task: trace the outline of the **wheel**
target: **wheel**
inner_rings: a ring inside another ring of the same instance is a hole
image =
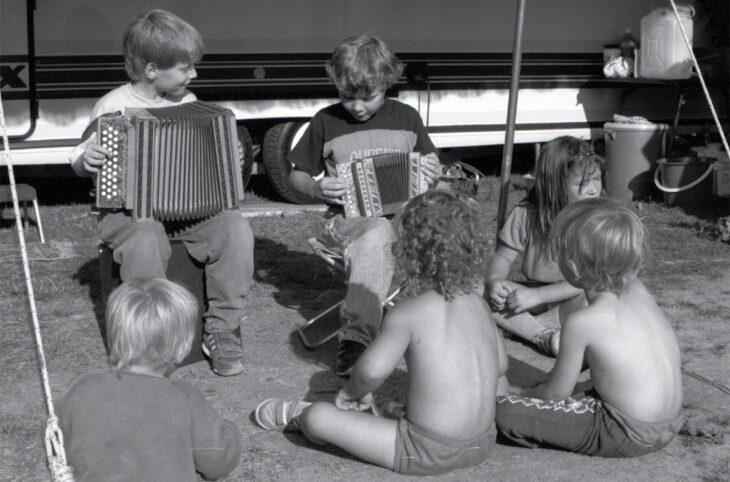
[[[292,169],[292,164],[287,160],[287,156],[294,144],[295,137],[298,131],[303,127],[304,123],[292,121],[278,124],[267,131],[264,137],[263,146],[263,161],[267,176],[277,193],[288,201],[299,204],[308,204],[319,203],[320,201],[300,193],[291,186],[289,180],[289,175]]]
[[[246,127],[238,124],[237,129],[237,133],[238,139],[243,148],[243,157],[241,166],[243,187],[246,188],[250,180],[254,161],[253,156],[253,144],[252,139]]]

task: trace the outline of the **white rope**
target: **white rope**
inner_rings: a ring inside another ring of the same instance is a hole
[[[674,0],[670,0],[675,16],[677,20],[685,42],[691,57],[707,101],[712,114],[726,153],[730,154],[730,149],[717,114],[713,103],[706,85],[698,63],[693,51],[692,47],[681,20],[676,4]]]
[[[54,411],[46,361],[43,347],[34,294],[20,212],[13,168],[12,164],[1,94],[0,96],[0,125],[2,132],[4,151],[4,160],[8,170],[15,218],[21,250],[22,260],[31,312],[37,349],[41,368],[43,387],[48,415],[48,422],[46,430],[46,452],[48,463],[54,482],[73,482],[73,472],[71,467],[67,466],[62,434],[57,422],[57,418]]]

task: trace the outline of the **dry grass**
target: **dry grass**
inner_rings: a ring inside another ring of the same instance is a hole
[[[247,358],[246,372],[233,380],[215,377],[204,362],[182,368],[175,375],[199,386],[225,417],[236,420],[244,438],[243,460],[229,480],[397,480],[397,475],[356,461],[337,451],[317,449],[300,437],[266,433],[254,427],[247,416],[259,400],[269,396],[306,396],[310,399],[330,399],[340,382],[330,371],[335,348],[329,345],[313,353],[300,348],[294,329],[304,319],[343,296],[342,278],[307,250],[305,239],[319,232],[320,214],[301,214],[295,216],[251,219],[256,238],[256,281],[249,299],[249,323],[244,330]],[[637,204],[651,235],[651,258],[643,276],[672,321],[682,345],[684,367],[723,384],[730,385],[727,315],[730,311],[730,246],[707,234],[715,219],[703,219],[654,203]],[[43,206],[42,215],[49,245],[29,244],[34,287],[54,397],[58,399],[78,376],[106,366],[97,324],[101,308],[96,247],[96,221],[86,204]],[[707,384],[685,376],[685,408],[689,422],[678,438],[660,453],[634,460],[601,460],[544,450],[530,451],[499,445],[491,461],[476,469],[460,471],[445,477],[449,480],[559,480],[727,480],[729,457],[725,439],[729,431],[730,397]],[[3,313],[0,339],[0,480],[31,481],[48,479],[42,437],[45,413],[23,275],[13,221],[4,221],[0,233],[0,309]],[[551,363],[512,341],[507,345],[513,360],[513,373],[528,367],[539,376]],[[383,390],[382,399],[397,399],[405,373],[399,369]],[[496,196],[485,205],[493,220],[496,210]],[[519,188],[512,193],[512,202],[525,194]],[[498,179],[489,178],[495,193]],[[36,240],[32,228],[27,239]]]

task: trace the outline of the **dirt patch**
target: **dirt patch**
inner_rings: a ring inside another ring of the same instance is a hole
[[[442,476],[439,480],[706,480],[728,480],[730,454],[727,443],[730,423],[730,396],[719,388],[730,386],[730,323],[730,245],[703,235],[698,219],[651,202],[640,207],[651,236],[651,259],[642,276],[675,327],[683,353],[684,408],[688,423],[665,450],[633,460],[598,459],[544,449],[529,450],[498,444],[490,460],[479,467]],[[228,480],[401,480],[397,474],[357,461],[337,449],[316,447],[297,434],[268,433],[257,428],[250,420],[251,412],[262,399],[273,396],[331,401],[342,382],[332,372],[336,346],[332,342],[315,351],[304,350],[296,335],[297,326],[320,309],[340,300],[344,293],[342,277],[309,251],[305,239],[319,232],[320,213],[288,214],[284,217],[251,218],[256,238],[256,281],[249,299],[249,313],[241,328],[246,350],[246,370],[236,378],[215,377],[205,361],[181,368],[173,376],[197,385],[224,416],[237,422],[242,433],[244,446],[241,463]],[[45,207],[42,214],[51,249],[36,247],[31,265],[54,398],[59,398],[78,376],[105,368],[105,355],[96,320],[101,313],[94,220],[86,206]],[[10,247],[16,243],[13,228],[0,229],[0,309],[3,314],[0,343],[0,481],[48,481],[42,437],[45,412],[20,260]],[[536,382],[550,369],[552,361],[522,344],[507,339],[511,380],[518,385]],[[402,364],[375,397],[382,408],[402,401],[405,368]],[[485,205],[494,219],[496,198]],[[511,202],[524,195],[524,191],[515,191]]]

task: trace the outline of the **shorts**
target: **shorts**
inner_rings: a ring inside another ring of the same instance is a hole
[[[484,461],[491,452],[496,440],[496,429],[494,424],[484,433],[470,440],[459,440],[443,436],[411,423],[404,417],[398,421],[395,446],[394,471],[404,474],[419,475],[432,475],[445,473],[455,469],[471,467],[479,464]]]
[[[555,401],[524,397],[513,394],[497,396],[496,424],[501,435],[515,443],[529,448],[540,447],[555,448],[592,456],[627,458],[640,456],[660,450],[668,444],[684,423],[681,414],[671,420],[664,422],[646,422],[634,420],[598,398],[590,397]]]

